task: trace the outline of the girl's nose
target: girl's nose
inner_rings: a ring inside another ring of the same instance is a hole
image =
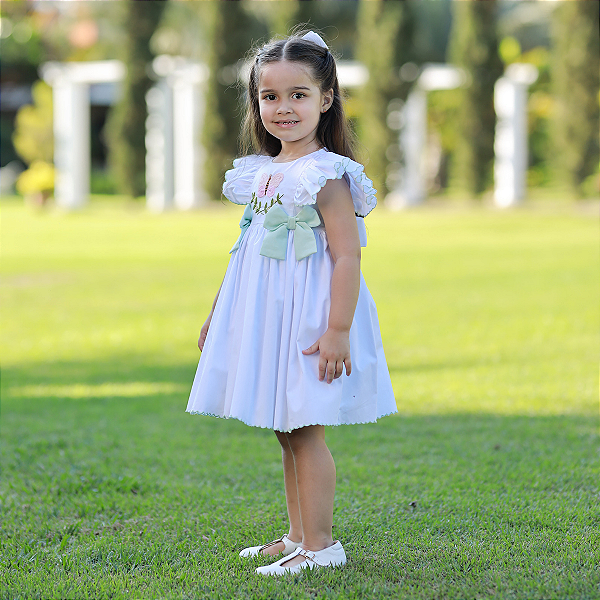
[[[291,112],[291,109],[286,104],[282,104],[278,107],[277,112],[277,114],[286,114]]]

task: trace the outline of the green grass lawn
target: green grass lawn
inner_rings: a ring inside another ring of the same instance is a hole
[[[595,219],[567,211],[418,210],[393,214],[379,207],[366,221],[371,241],[363,253],[362,270],[376,301],[399,413],[371,425],[331,427],[326,435],[338,468],[334,535],[344,543],[349,559],[344,569],[309,572],[279,580],[254,576],[254,567],[269,561],[239,559],[238,550],[284,533],[286,519],[279,446],[272,432],[225,420],[189,415],[184,412],[199,353],[195,341],[227,264],[228,251],[238,235],[239,207],[217,207],[191,214],[150,215],[132,206],[97,202],[81,213],[33,212],[10,200],[2,209],[2,441],[0,597],[5,598],[217,598],[600,599],[598,428],[598,227]]]

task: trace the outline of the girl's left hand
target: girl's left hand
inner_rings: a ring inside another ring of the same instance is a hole
[[[341,377],[345,363],[346,375],[351,375],[351,360],[350,353],[349,332],[329,329],[311,346],[307,349],[302,351],[304,355],[308,355],[313,354],[318,351],[320,352],[319,367],[319,381],[325,381],[329,384],[335,379]]]

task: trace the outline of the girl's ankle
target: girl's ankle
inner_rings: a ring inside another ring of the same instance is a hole
[[[331,546],[335,544],[335,540],[331,539],[332,540],[310,540],[308,543],[304,541],[302,542],[302,546],[305,550],[309,550],[315,552],[322,550]]]

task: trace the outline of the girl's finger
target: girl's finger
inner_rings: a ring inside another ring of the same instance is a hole
[[[327,383],[331,383],[333,380],[335,375],[336,369],[336,363],[334,362],[328,362],[327,367]]]
[[[318,349],[319,347],[319,343],[317,342],[308,348],[302,351],[303,354],[308,355],[315,353]]]
[[[336,379],[340,377],[342,375],[343,371],[343,361],[338,361],[336,362],[335,373],[335,377]]]
[[[327,362],[322,356],[319,361],[319,381],[323,381],[325,378],[327,366]]]
[[[346,370],[346,374],[348,377],[351,373],[352,368],[350,356],[344,361],[345,363]]]

